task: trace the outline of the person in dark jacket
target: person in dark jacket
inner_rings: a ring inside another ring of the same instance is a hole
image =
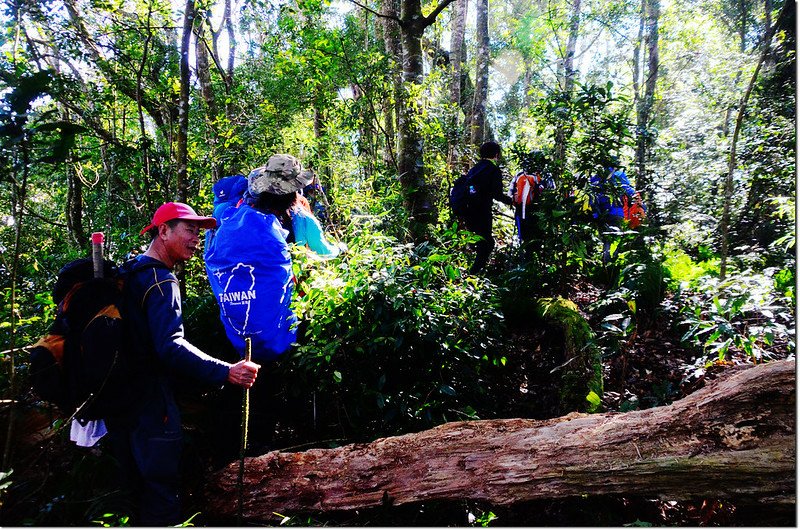
[[[144,364],[141,376],[141,398],[135,409],[116,417],[105,418],[111,443],[111,449],[123,472],[123,485],[131,490],[139,512],[132,517],[134,524],[148,526],[174,525],[183,521],[179,496],[179,463],[182,445],[182,429],[180,415],[174,394],[174,386],[180,377],[209,385],[229,383],[248,388],[255,382],[260,365],[242,360],[234,364],[224,362],[206,354],[187,341],[184,336],[180,290],[177,278],[171,271],[174,266],[191,258],[198,248],[200,228],[213,228],[216,223],[213,218],[197,215],[191,207],[182,203],[166,203],[156,210],[151,223],[141,233],[149,233],[152,239],[147,252],[121,266],[126,275],[124,313],[131,339]]]
[[[476,258],[469,272],[476,273],[482,270],[488,262],[491,252],[494,247],[494,239],[492,233],[492,209],[493,199],[512,206],[512,198],[504,193],[504,186],[501,172],[497,164],[501,154],[501,148],[499,144],[490,141],[482,144],[479,151],[480,159],[476,165],[471,168],[467,175],[470,185],[471,204],[469,213],[464,219],[467,230],[479,235],[482,239],[475,244]]]

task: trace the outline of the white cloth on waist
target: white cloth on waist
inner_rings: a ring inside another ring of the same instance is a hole
[[[103,420],[91,420],[83,422],[73,418],[70,431],[70,440],[74,442],[79,446],[84,447],[92,447],[107,433],[107,429]]]

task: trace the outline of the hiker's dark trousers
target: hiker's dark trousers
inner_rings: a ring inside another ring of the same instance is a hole
[[[130,491],[139,509],[134,516],[134,524],[140,526],[167,526],[181,523],[181,505],[179,497],[179,467],[183,443],[180,417],[177,405],[172,397],[158,396],[147,403],[135,416],[119,420],[106,420],[112,446],[112,452],[121,466],[123,483]]]
[[[476,254],[475,260],[470,270],[471,273],[476,273],[482,270],[487,264],[491,253],[495,244],[492,234],[492,216],[483,216],[469,217],[465,219],[466,229],[482,237],[482,239],[473,245]]]

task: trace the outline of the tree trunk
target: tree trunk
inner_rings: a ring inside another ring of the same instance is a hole
[[[411,218],[412,229],[417,235],[425,229],[420,229],[425,223],[426,215],[434,206],[429,193],[425,193],[426,187],[424,168],[422,139],[416,124],[417,114],[416,107],[410,99],[415,87],[421,84],[423,72],[421,41],[422,30],[417,31],[403,28],[402,34],[403,54],[403,87],[400,92],[401,112],[398,124],[400,145],[399,150],[399,161],[400,181],[403,189],[405,206]],[[419,0],[404,0],[403,5],[403,20],[421,17],[421,11],[415,15],[409,14],[407,4],[415,4],[419,8]]]
[[[639,15],[639,25],[636,42],[634,42],[633,55],[633,63],[632,67],[633,73],[633,82],[634,108],[638,108],[638,104],[641,97],[640,90],[640,86],[642,77],[641,64],[642,47],[644,35],[646,16],[646,0],[641,0]]]
[[[468,0],[456,0],[452,28],[450,50],[449,54],[451,70],[450,90],[451,104],[454,105],[452,117],[448,132],[448,167],[452,169],[456,163],[457,156],[456,151],[460,139],[459,126],[461,121],[462,77],[462,63],[468,6]]]
[[[469,124],[470,143],[477,147],[486,139],[486,103],[488,95],[489,61],[490,63],[488,24],[488,0],[476,0],[476,38],[478,46],[476,57],[476,83],[471,116]]]
[[[423,17],[420,0],[402,0],[400,22],[403,57],[403,87],[401,91],[401,113],[398,122],[398,130],[400,138],[399,171],[400,182],[403,189],[405,207],[409,214],[409,227],[413,240],[423,240],[427,235],[428,226],[438,217],[432,186],[427,183],[424,167],[422,138],[417,126],[418,112],[416,105],[410,100],[412,94],[421,83],[423,78],[423,67],[421,39],[425,29],[433,23],[442,10],[454,0],[442,0],[428,16]]]
[[[89,248],[89,241],[86,235],[82,221],[84,205],[83,196],[83,184],[78,174],[72,161],[68,159],[66,163],[67,183],[67,190],[66,213],[68,231],[72,239],[81,249],[86,250]]]
[[[658,24],[660,13],[659,0],[646,0],[646,9],[647,27],[645,39],[645,44],[647,56],[647,76],[644,80],[645,90],[637,108],[637,147],[636,152],[637,174],[636,184],[638,189],[642,191],[642,195],[645,200],[650,196],[649,191],[650,185],[646,165],[647,156],[652,143],[652,138],[649,129],[655,94],[659,64],[658,37]],[[651,216],[653,218],[653,209],[655,205],[650,202]]]
[[[326,512],[439,500],[476,500],[504,506],[523,501],[587,495],[645,495],[677,500],[696,498],[730,498],[739,503],[755,502],[794,503],[796,460],[795,435],[795,362],[789,359],[735,371],[672,405],[626,413],[576,414],[543,421],[516,419],[448,423],[431,430],[332,449],[315,449],[299,453],[271,453],[245,461],[243,517],[254,522],[271,519],[273,513]],[[237,512],[237,461],[213,476],[207,489],[208,511],[215,515],[232,516]]]
[[[215,116],[217,112],[216,99],[213,91],[210,68],[210,64],[208,46],[205,40],[206,29],[205,24],[201,17],[197,17],[195,25],[195,45],[196,67],[196,73],[200,88],[200,92],[207,108],[210,119]]]
[[[750,7],[748,3],[740,0],[736,5],[738,8],[738,22],[735,26],[739,44],[739,51],[743,56],[747,51],[747,21],[749,17],[749,11]],[[727,137],[730,133],[730,124],[737,107],[736,103],[732,101],[726,109],[723,127],[723,136]],[[732,86],[734,94],[738,90],[738,86],[742,76],[742,67],[737,70]],[[769,29],[772,23],[767,23],[765,28]]]
[[[572,16],[570,22],[570,28],[564,61],[564,71],[563,88],[567,94],[571,95],[573,90],[575,74],[574,63],[574,59],[576,51],[577,41],[579,35],[581,8],[581,0],[574,0]]]
[[[531,88],[533,80],[533,66],[531,58],[524,58],[523,69],[524,69],[523,80],[522,93],[523,107],[529,110],[532,104]]]
[[[186,202],[188,195],[188,133],[189,111],[190,75],[189,60],[189,50],[195,14],[194,0],[186,0],[180,54],[180,95],[178,119],[178,128],[176,142],[176,151],[175,155],[177,178],[177,201]]]
[[[231,0],[225,0],[225,5],[224,9],[223,22],[228,35],[228,54],[226,70],[224,77],[224,82],[226,89],[226,95],[229,96],[226,101],[226,116],[229,122],[233,122],[234,114],[234,108],[233,101],[230,97],[233,86],[235,59],[237,44],[232,17]]]
[[[400,93],[402,89],[402,70],[398,67],[402,60],[402,47],[400,37],[400,28],[397,21],[399,17],[399,0],[382,0],[382,13],[385,17],[381,17],[383,32],[383,40],[386,52],[390,62],[390,67],[388,73],[391,95],[382,101],[382,110],[384,121],[384,139],[383,160],[388,167],[397,169],[398,165],[396,157],[397,148],[396,125],[399,121],[400,111]]]
[[[208,149],[206,156],[210,159],[212,182],[216,182],[224,176],[223,164],[219,155],[218,142],[219,135],[217,129],[216,123],[218,111],[212,84],[210,65],[209,49],[206,39],[205,21],[199,16],[195,23],[195,43],[196,73],[200,88],[200,92],[206,108],[206,124],[208,132],[206,138]],[[225,78],[225,73],[221,72],[223,79]]]
[[[764,8],[765,18],[764,25],[768,30],[772,25],[772,13],[773,7],[772,0],[764,0]],[[764,64],[765,69],[769,70],[774,66],[775,62],[775,58],[770,52],[765,59]]]
[[[559,65],[559,83],[562,89],[564,104],[569,105],[572,99],[575,72],[574,67],[574,59],[580,26],[581,0],[574,0],[569,29],[569,33],[563,61]],[[566,144],[572,133],[572,123],[561,123],[556,129],[554,141],[554,157],[558,167],[564,167],[566,159]]]
[[[353,99],[356,103],[359,110],[358,129],[359,134],[357,144],[357,149],[360,169],[363,173],[366,179],[374,173],[373,130],[372,120],[373,116],[369,109],[369,103],[366,98],[370,97],[358,83],[352,83],[351,88],[353,95]]]

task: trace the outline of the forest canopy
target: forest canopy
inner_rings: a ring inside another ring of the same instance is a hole
[[[161,203],[180,200],[209,216],[213,208],[212,185],[225,176],[248,173],[276,153],[290,153],[316,173],[324,191],[324,228],[348,250],[334,260],[317,260],[301,247],[291,249],[297,286],[292,307],[301,322],[297,344],[278,367],[289,395],[304,398],[310,415],[282,420],[284,446],[349,443],[426,429],[449,421],[511,417],[548,418],[571,412],[624,411],[663,405],[690,393],[726,367],[793,357],[795,348],[796,278],[796,3],[773,0],[437,0],[4,0],[0,17],[0,351],[5,433],[0,501],[12,490],[9,524],[90,524],[108,511],[93,491],[46,480],[39,494],[31,493],[39,453],[68,445],[55,410],[30,392],[28,347],[45,333],[56,311],[51,292],[60,267],[90,253],[90,233],[105,232],[105,256],[118,263],[145,250],[147,241],[138,234]],[[473,236],[462,229],[447,203],[452,183],[478,160],[478,147],[488,139],[500,143],[505,186],[536,151],[552,184],[535,208],[536,246],[520,246],[511,210],[495,202],[495,249],[485,274],[469,274]],[[221,357],[231,356],[201,259],[193,258],[181,273],[188,338],[202,350]],[[607,227],[592,216],[592,179],[612,167],[623,168],[648,209],[642,226]],[[33,451],[22,442],[35,415],[46,417],[47,449]],[[196,441],[201,469],[212,450]],[[208,418],[198,413],[196,429],[208,428]],[[213,393],[198,397],[201,409],[214,399]],[[86,455],[72,453],[67,467]]]

